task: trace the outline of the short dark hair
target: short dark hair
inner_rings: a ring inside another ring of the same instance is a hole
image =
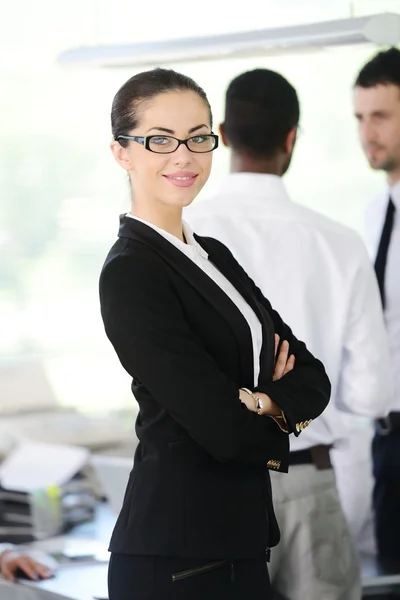
[[[112,104],[111,117],[112,134],[115,140],[121,135],[127,135],[129,131],[137,126],[139,121],[138,107],[143,101],[150,100],[160,94],[175,91],[192,91],[198,94],[205,103],[209,111],[210,123],[212,127],[212,111],[206,93],[194,80],[187,76],[171,69],[155,68],[155,69],[138,73],[129,79],[119,90],[115,96]],[[119,143],[123,146],[127,146],[130,141],[121,139]]]
[[[258,68],[244,73],[235,78],[228,87],[226,94],[224,129],[230,144],[234,150],[248,154],[268,157],[274,155],[283,148],[289,131],[299,123],[300,113],[299,102],[295,88],[280,74],[270,70]]]
[[[382,51],[377,54],[368,62],[364,66],[359,73],[354,85],[356,87],[369,88],[380,84],[383,85],[394,84],[400,88],[400,50],[394,47],[383,51]]]

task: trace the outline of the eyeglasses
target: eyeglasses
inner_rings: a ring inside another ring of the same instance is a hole
[[[118,136],[117,140],[124,139],[134,141],[143,145],[144,145],[145,149],[155,153],[166,154],[175,152],[182,143],[187,147],[189,151],[196,153],[206,153],[215,150],[218,146],[218,135],[214,134],[203,134],[201,135],[193,136],[184,140],[179,139],[171,136],[155,135],[144,137],[140,136],[122,135]]]

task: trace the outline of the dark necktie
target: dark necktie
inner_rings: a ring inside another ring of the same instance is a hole
[[[387,208],[386,215],[379,244],[378,250],[375,262],[375,267],[383,308],[385,308],[385,292],[384,288],[385,280],[385,272],[389,245],[394,223],[395,207],[390,196]]]

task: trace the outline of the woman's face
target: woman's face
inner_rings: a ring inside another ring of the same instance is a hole
[[[135,205],[153,209],[171,207],[183,208],[189,205],[200,191],[209,177],[212,161],[212,152],[202,153],[191,152],[183,143],[171,154],[161,154],[149,151],[141,144],[131,140],[125,149],[115,140],[111,145],[116,161],[129,172]],[[190,91],[175,91],[160,94],[148,101],[142,102],[139,107],[139,125],[126,134],[143,137],[155,135],[153,147],[162,149],[167,140],[162,136],[173,136],[182,140],[192,137],[211,133],[209,110],[205,102],[197,93]]]

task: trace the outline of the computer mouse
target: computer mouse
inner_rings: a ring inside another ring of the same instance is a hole
[[[17,579],[28,580],[32,580],[22,569],[18,567],[15,572],[15,576]],[[43,577],[42,577],[38,574],[37,573],[38,578],[37,581],[39,581],[45,579],[49,579],[55,576],[55,573],[51,572],[49,576]]]

